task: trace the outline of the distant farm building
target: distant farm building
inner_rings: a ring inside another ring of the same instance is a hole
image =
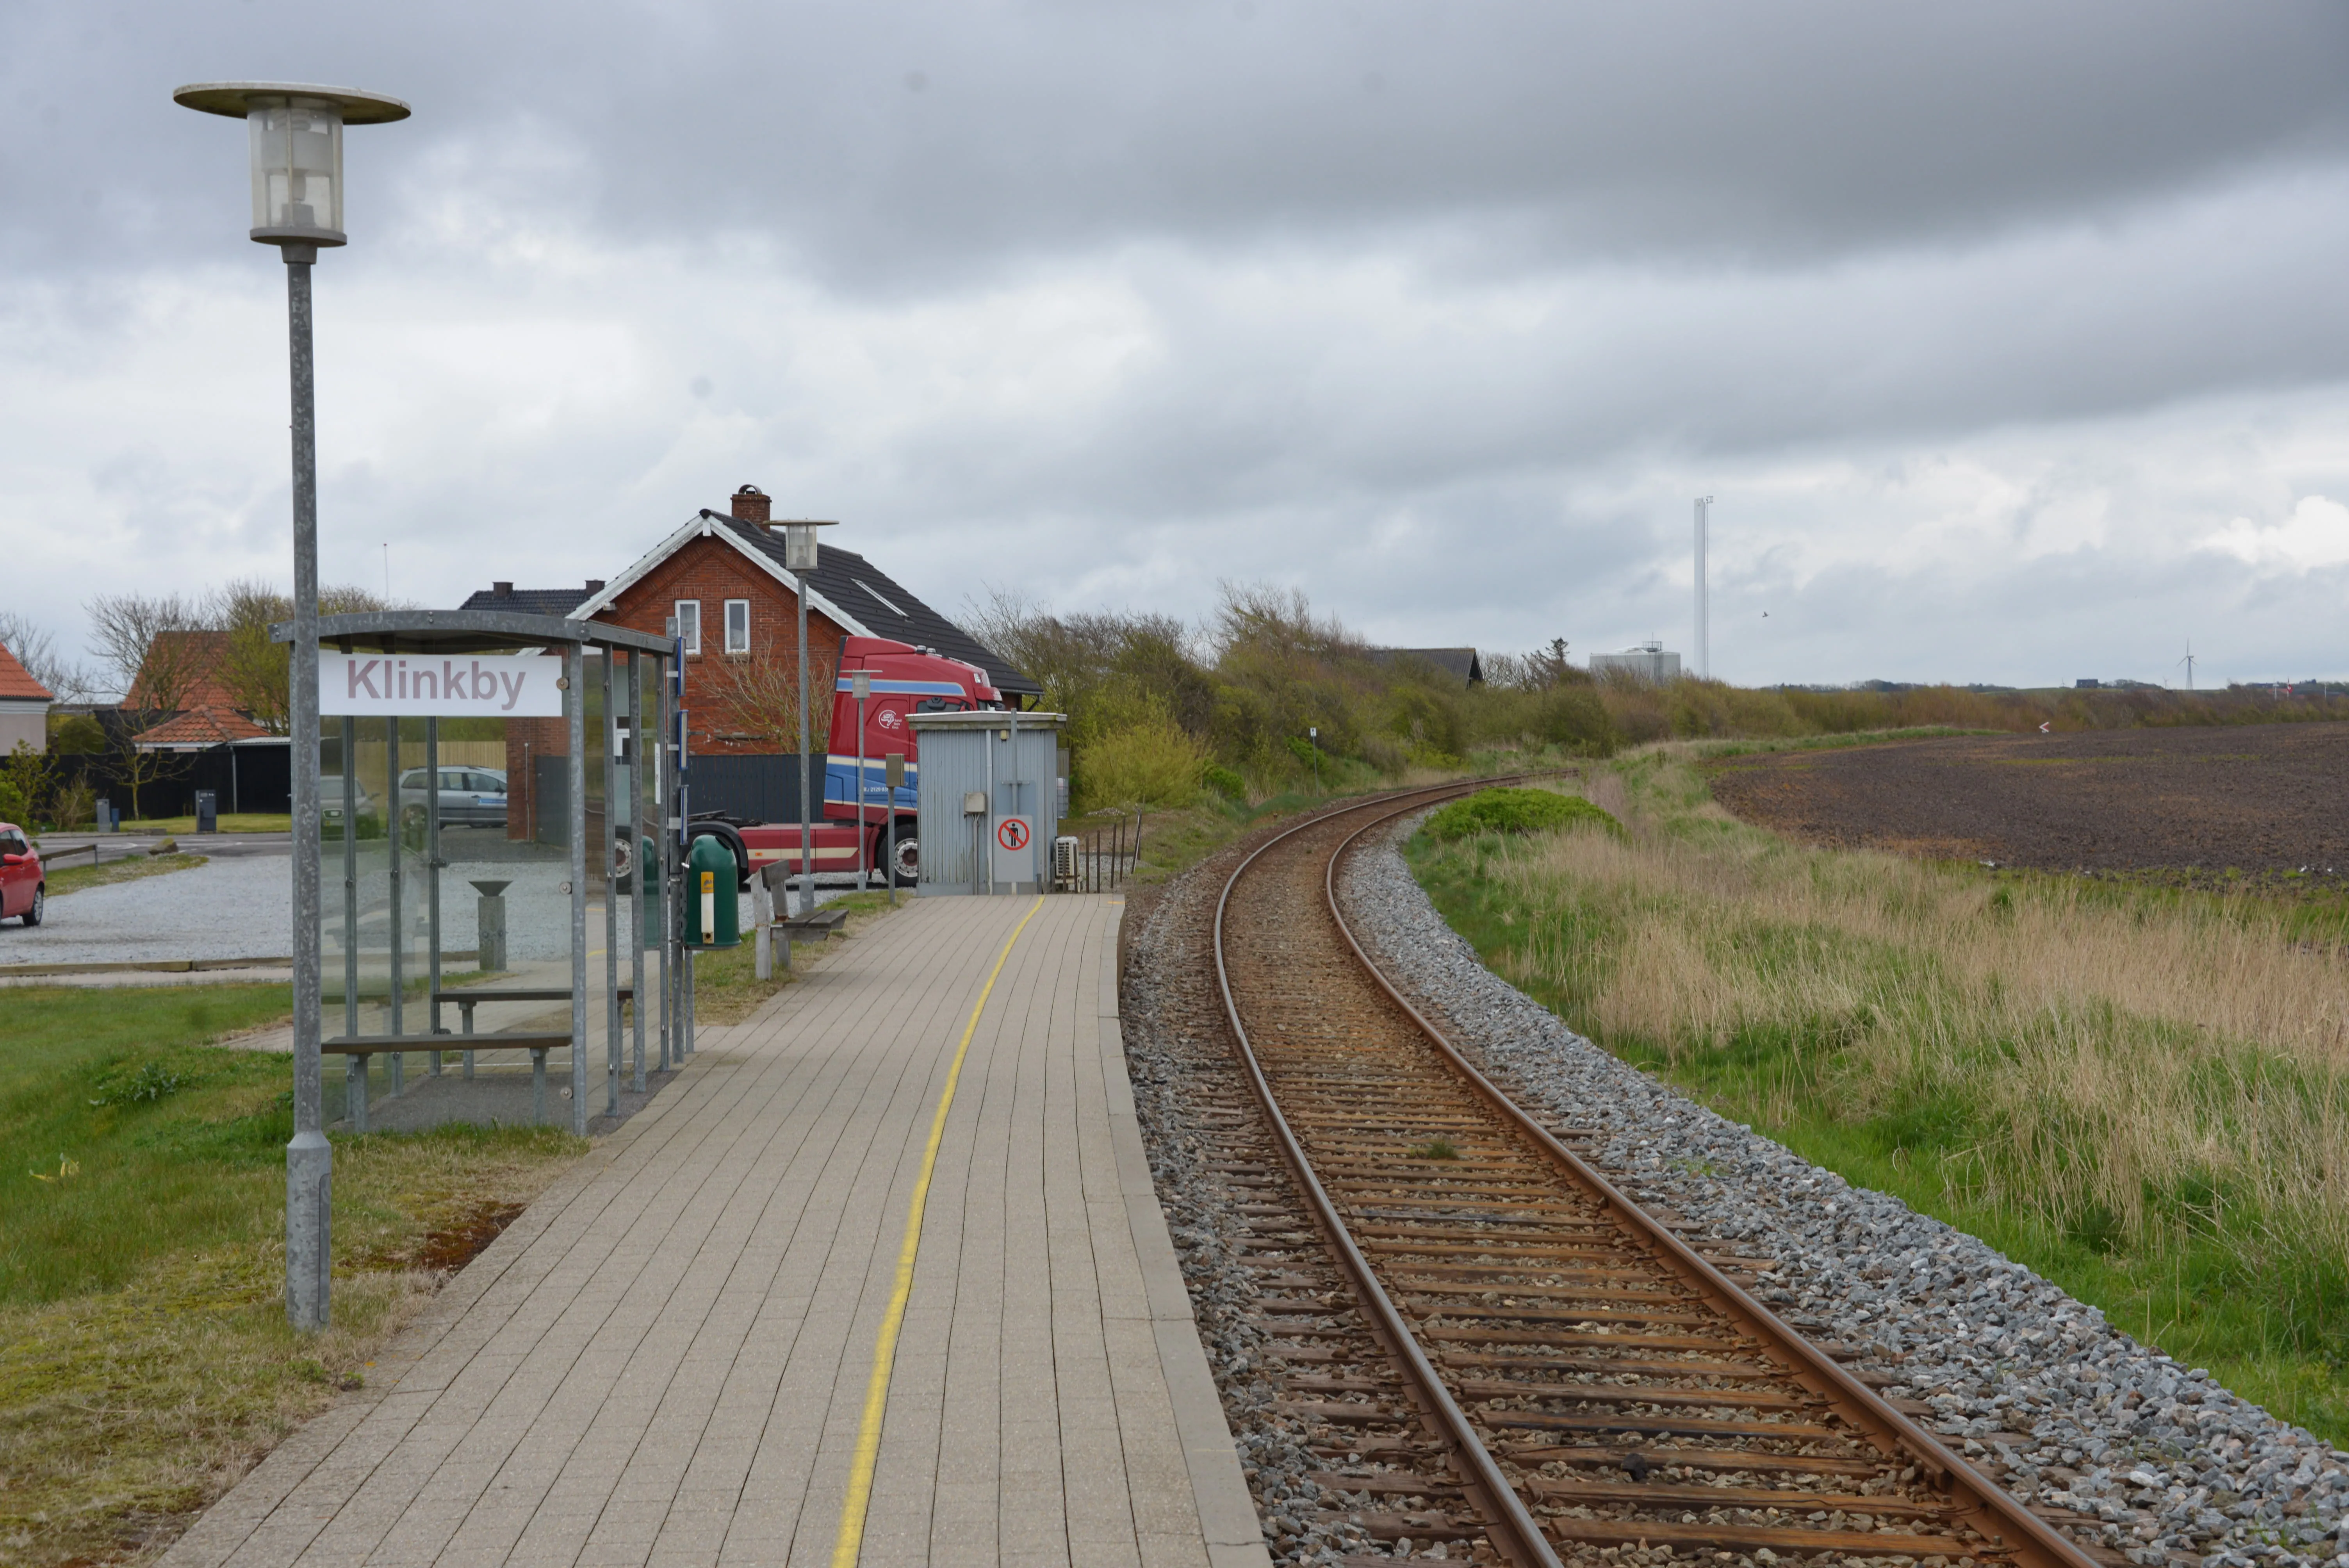
[[[1591,654],[1588,664],[1592,674],[1602,678],[1611,675],[1662,685],[1676,681],[1682,672],[1680,654],[1665,650],[1660,641],[1651,641],[1620,652]]]

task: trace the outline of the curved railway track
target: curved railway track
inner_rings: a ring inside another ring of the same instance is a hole
[[[1219,1173],[1253,1194],[1243,1260],[1255,1273],[1274,1351],[1289,1366],[1284,1411],[1311,1423],[1326,1468],[1311,1478],[1375,1539],[1403,1551],[1456,1542],[1478,1558],[1547,1568],[1611,1547],[1662,1548],[1688,1560],[1939,1561],[2033,1568],[2101,1568],[2089,1555],[1940,1445],[1616,1188],[1473,1068],[1381,975],[1348,931],[1336,897],[1339,863],[1362,835],[1402,814],[1482,785],[1418,791],[1310,818],[1260,845],[1230,876],[1215,912],[1213,953],[1227,1022],[1259,1115],[1227,1126]]]

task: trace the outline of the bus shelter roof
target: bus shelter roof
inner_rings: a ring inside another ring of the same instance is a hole
[[[399,653],[467,653],[575,645],[613,649],[629,649],[662,655],[673,655],[676,645],[670,638],[603,623],[507,612],[460,610],[369,612],[320,617],[319,640],[344,652]],[[272,624],[272,641],[292,642],[293,624]]]

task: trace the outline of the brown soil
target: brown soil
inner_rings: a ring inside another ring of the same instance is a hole
[[[2282,872],[2349,871],[2349,815],[2340,810],[2349,773],[2349,724],[2313,723],[2218,727],[2154,728],[1939,740],[1732,758],[1706,766],[1716,799],[1736,815],[1812,843],[1868,847],[2051,870]]]

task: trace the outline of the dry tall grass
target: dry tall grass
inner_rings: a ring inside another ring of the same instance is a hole
[[[2210,1233],[2244,1223],[2327,1273],[2349,1266],[2349,1015],[2342,950],[2296,941],[2283,911],[2254,901],[2158,900],[2054,878],[2003,882],[1879,854],[1806,850],[1736,825],[1663,769],[1600,774],[1590,793],[1632,828],[1630,838],[1574,831],[1499,850],[1485,870],[1531,918],[1526,938],[1504,960],[1517,982],[1568,998],[1601,1039],[1641,1042],[1675,1060],[1740,1039],[1774,1041],[1756,1111],[1771,1121],[1797,1117],[1835,1096],[1847,1120],[1940,1095],[1968,1109],[1975,1194],[2075,1232],[2087,1215],[2147,1245],[2164,1229]]]

